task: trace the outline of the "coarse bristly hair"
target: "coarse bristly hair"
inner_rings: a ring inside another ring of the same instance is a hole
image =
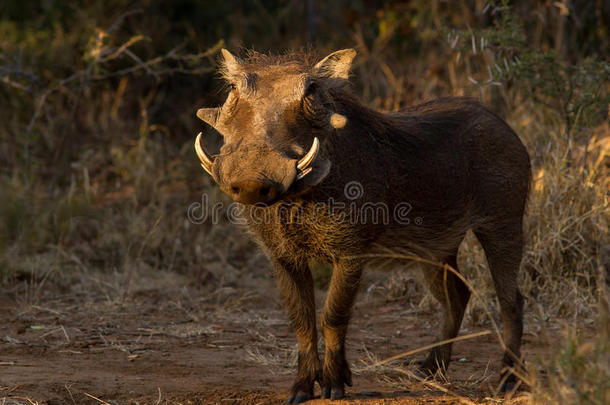
[[[300,50],[290,50],[280,54],[265,54],[252,50],[245,50],[245,58],[241,58],[243,69],[245,72],[258,70],[276,66],[293,67],[296,71],[306,72],[312,68],[321,58],[317,52],[311,49],[302,49]],[[219,65],[219,73],[222,78],[227,79],[232,78],[225,59],[221,58]]]

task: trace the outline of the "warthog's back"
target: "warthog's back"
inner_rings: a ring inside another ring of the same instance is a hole
[[[471,98],[444,98],[417,106],[401,112],[392,114],[393,118],[403,121],[405,129],[403,136],[417,139],[419,143],[406,154],[407,162],[398,169],[404,171],[413,170],[421,175],[416,178],[409,177],[404,184],[424,191],[421,196],[428,196],[428,202],[442,199],[449,211],[459,200],[473,200],[476,215],[485,215],[495,211],[499,204],[512,213],[523,210],[530,183],[530,163],[527,151],[515,132],[500,118]]]
[[[378,242],[382,249],[397,247],[430,257],[443,257],[451,252],[467,230],[490,226],[499,222],[521,219],[527,198],[530,180],[530,163],[527,151],[515,132],[501,119],[474,100],[467,98],[443,98],[388,115],[395,130],[390,138],[393,142],[392,152],[387,155],[386,171],[376,174],[387,183],[385,200],[395,202],[406,201],[411,207],[408,224],[390,224]]]

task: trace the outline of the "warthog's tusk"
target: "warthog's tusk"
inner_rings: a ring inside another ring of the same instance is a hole
[[[307,154],[300,159],[297,164],[297,168],[300,173],[298,174],[298,178],[301,178],[310,172],[311,170],[310,166],[317,156],[319,149],[319,141],[317,137],[315,137],[312,145],[310,149]]]
[[[299,171],[296,177],[296,180],[300,180],[312,171],[312,170],[311,166],[303,171]]]
[[[197,155],[201,161],[201,165],[206,172],[211,175],[212,175],[211,168],[212,170],[213,161],[210,159],[201,146],[200,141],[200,140],[202,133],[200,132],[197,136],[195,143],[195,148]]]

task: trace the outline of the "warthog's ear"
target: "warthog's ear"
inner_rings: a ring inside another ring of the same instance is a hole
[[[349,73],[353,59],[356,55],[356,51],[353,49],[344,49],[332,53],[323,59],[315,65],[314,69],[316,69],[318,75],[331,78],[337,78],[348,79]]]
[[[239,58],[233,55],[226,49],[221,49],[221,53],[224,59],[224,63],[223,63],[226,76],[231,76],[236,74],[241,73],[244,62]]]

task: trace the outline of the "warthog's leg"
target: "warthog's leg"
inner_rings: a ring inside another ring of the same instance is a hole
[[[352,386],[351,373],[345,355],[345,340],[352,307],[358,288],[362,270],[361,263],[350,260],[340,260],[334,267],[320,323],[325,341],[325,354],[322,384],[322,397],[336,399],[344,397],[344,385]]]
[[[485,251],[499,302],[503,333],[503,338],[506,348],[503,360],[503,370],[501,376],[503,383],[501,387],[502,392],[512,390],[516,382],[516,376],[509,370],[513,368],[522,371],[521,357],[520,350],[523,326],[523,299],[518,287],[518,274],[522,257],[523,242],[522,227],[520,218],[507,224],[494,226],[491,230],[477,230],[475,233]]]
[[[288,312],[291,325],[296,334],[298,346],[298,369],[296,379],[292,387],[288,403],[297,404],[313,398],[314,383],[321,380],[321,363],[318,356],[315,305],[313,279],[310,271],[306,263],[299,264],[280,260],[275,260],[274,266],[279,289],[281,293]]]
[[[424,267],[424,276],[427,286],[434,297],[441,303],[443,312],[443,317],[440,330],[439,339],[444,340],[450,339],[457,336],[470,295],[468,288],[452,271],[435,266]],[[432,349],[420,368],[420,372],[425,375],[433,375],[438,370],[445,371],[449,365],[452,345],[446,344]],[[450,266],[457,271],[457,265],[456,254],[444,261]]]

